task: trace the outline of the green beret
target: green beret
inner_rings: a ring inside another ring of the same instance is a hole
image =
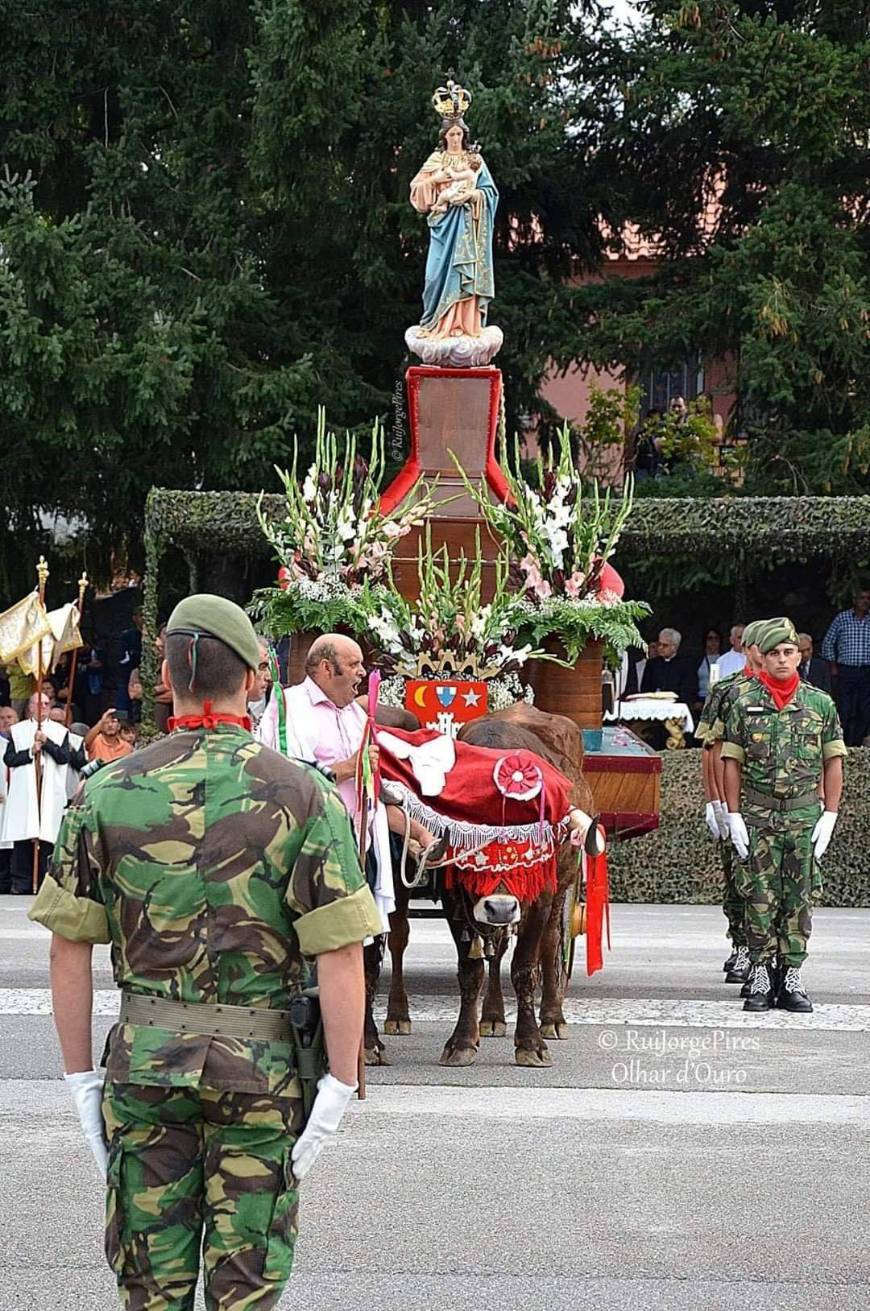
[[[196,594],[181,601],[174,609],[167,624],[166,635],[170,636],[175,633],[213,637],[228,647],[251,669],[256,671],[260,661],[260,644],[250,619],[242,608],[226,598],[211,594]]]
[[[761,629],[767,621],[761,620],[757,620],[751,622],[745,626],[742,638],[744,649],[757,643],[759,633]]]
[[[757,637],[756,641],[762,654],[767,654],[781,643],[787,642],[797,645],[797,633],[791,620],[786,617],[779,617],[766,621]]]

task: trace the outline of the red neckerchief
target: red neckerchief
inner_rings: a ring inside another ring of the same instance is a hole
[[[213,712],[211,700],[205,700],[203,704],[203,711],[201,715],[188,715],[176,717],[170,717],[168,721],[168,729],[170,733],[178,729],[185,730],[193,730],[201,728],[208,730],[214,730],[218,724],[230,724],[238,726],[250,732],[252,728],[252,721],[248,715],[240,716],[229,714]]]
[[[757,675],[757,679],[768,691],[772,697],[778,711],[782,711],[794,696],[800,684],[799,674],[795,671],[790,679],[778,680],[772,677],[765,671],[760,671]]]
[[[755,672],[750,664],[746,663],[744,667],[743,674],[745,677],[750,678],[755,676]]]

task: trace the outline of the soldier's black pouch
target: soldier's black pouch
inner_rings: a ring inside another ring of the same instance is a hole
[[[296,1052],[296,1071],[301,1083],[304,1117],[307,1122],[317,1091],[317,1084],[320,1078],[328,1072],[328,1063],[319,998],[319,988],[311,987],[295,995],[290,1001],[289,1007],[290,1021]]]

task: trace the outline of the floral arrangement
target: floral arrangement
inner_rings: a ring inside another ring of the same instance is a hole
[[[482,561],[478,536],[474,558],[460,557],[456,577],[452,578],[447,546],[433,554],[430,531],[421,545],[418,562],[419,598],[414,603],[405,599],[392,583],[385,589],[364,588],[362,601],[369,638],[378,645],[378,661],[385,674],[406,678],[455,678],[488,681],[508,678],[511,690],[523,695],[517,672],[531,658],[547,658],[544,652],[516,641],[522,616],[521,598],[507,589],[508,562],[504,556],[495,561],[495,595],[487,604],[482,601]]]
[[[644,602],[626,601],[606,586],[605,565],[612,554],[633,506],[633,490],[630,480],[620,498],[607,489],[603,494],[596,482],[585,488],[573,459],[570,428],[566,423],[560,431],[556,450],[532,463],[528,480],[512,470],[503,456],[501,465],[510,493],[510,501],[495,504],[467,479],[460,465],[456,464],[467,491],[474,497],[485,521],[496,536],[501,538],[512,561],[506,581],[520,601],[512,611],[520,639],[536,645],[551,636],[560,639],[569,661],[573,663],[589,640],[602,640],[608,657],[613,661],[629,646],[643,644],[635,622],[650,612]],[[514,449],[516,470],[521,466],[518,441]]]
[[[545,457],[539,456],[531,466],[529,479],[514,471],[503,456],[501,466],[511,497],[507,503],[492,503],[484,492],[470,482],[454,456],[454,461],[466,488],[474,498],[486,523],[505,543],[513,560],[509,581],[533,603],[561,595],[571,600],[599,594],[599,581],[604,565],[612,554],[632,507],[632,486],[630,482],[619,499],[608,489],[602,494],[596,481],[586,490],[573,460],[570,426],[566,423],[558,434],[557,449]],[[514,449],[516,469],[521,465],[518,439]]]
[[[306,629],[359,628],[359,598],[363,585],[384,585],[397,543],[433,510],[432,494],[424,489],[415,499],[387,516],[379,511],[379,491],[384,472],[384,439],[379,421],[373,426],[368,460],[359,453],[355,436],[347,432],[342,446],[327,426],[323,407],[318,410],[314,457],[301,482],[298,475],[298,445],[295,440],[291,470],[276,469],[284,490],[285,512],[282,520],[267,519],[262,510],[262,495],[257,506],[258,523],[280,562],[276,586],[257,590],[250,610],[266,630],[279,635]]]

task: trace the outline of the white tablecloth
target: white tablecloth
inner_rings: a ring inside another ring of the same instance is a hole
[[[650,698],[640,698],[636,700],[624,700],[618,703],[614,711],[604,714],[604,721],[622,721],[641,720],[664,722],[668,720],[680,720],[685,733],[690,734],[694,732],[694,721],[690,708],[686,703],[667,701]]]

